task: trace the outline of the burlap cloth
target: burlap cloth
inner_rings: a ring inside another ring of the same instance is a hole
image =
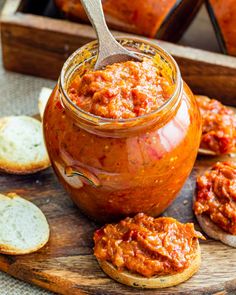
[[[37,102],[39,93],[42,87],[52,87],[56,84],[54,81],[8,72],[3,69],[2,65],[1,56],[0,57],[0,117],[10,115],[18,115],[23,114],[30,115],[38,113]],[[207,16],[206,11],[203,11],[201,18],[192,24],[192,28],[185,35],[183,39],[182,37],[181,43],[198,47],[202,47],[208,49],[217,51],[217,46],[213,30],[209,25],[209,20],[206,20]],[[13,278],[2,272],[0,272],[0,295],[25,295],[54,294]],[[0,0],[0,11],[3,4],[5,0]],[[201,46],[203,42],[205,46]],[[209,36],[210,38],[211,42],[209,42]]]

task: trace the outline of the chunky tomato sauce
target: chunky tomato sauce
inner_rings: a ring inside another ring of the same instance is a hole
[[[236,163],[230,162],[225,162],[221,163],[215,164],[211,170],[206,172],[203,176],[200,176],[197,180],[197,192],[196,201],[194,205],[194,210],[196,215],[201,214],[205,214],[210,217],[211,220],[227,232],[236,235]]]
[[[95,115],[107,118],[120,119],[124,119],[138,117],[156,110],[166,101],[169,99],[173,91],[173,87],[167,78],[163,77],[160,71],[151,59],[146,58],[141,62],[130,61],[122,63],[118,63],[108,66],[103,70],[95,71],[91,71],[85,74],[80,78],[79,74],[75,76],[70,85],[68,91],[70,99],[84,110]]]
[[[231,152],[235,150],[236,144],[236,116],[234,112],[230,109],[223,105],[219,101],[203,96],[195,96],[202,116],[203,126],[202,134],[201,143],[200,147],[206,149],[213,151],[218,154],[226,154]]]
[[[226,48],[228,53],[234,55],[236,55],[236,7],[236,1],[234,0],[210,0],[210,3],[214,12],[217,21],[224,39]]]
[[[198,238],[204,238],[201,233],[195,231],[193,223],[183,224],[172,218],[163,217],[155,219],[141,213],[132,218],[127,218],[121,221],[117,224],[109,224],[95,232],[94,237],[95,246],[93,251],[98,260],[104,260],[110,262],[121,271],[124,269],[140,274],[146,277],[150,277],[156,275],[165,275],[180,272],[189,267],[191,261],[195,258]]]

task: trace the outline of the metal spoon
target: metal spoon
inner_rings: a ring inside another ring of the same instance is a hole
[[[128,61],[130,60],[137,61],[141,61],[142,59],[138,57],[134,54],[130,52],[117,42],[110,32],[107,26],[104,16],[101,0],[80,0],[86,12],[88,17],[96,32],[97,37],[99,45],[98,52],[98,57],[94,68],[97,70],[103,68],[108,65],[115,63]]]

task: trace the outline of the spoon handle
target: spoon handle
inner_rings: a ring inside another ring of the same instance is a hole
[[[101,52],[103,56],[106,56],[111,55],[112,51],[118,52],[122,49],[119,43],[118,43],[110,32],[107,26],[104,15],[102,5],[102,1],[100,0],[81,0],[81,2],[92,25],[96,32],[97,38],[99,42],[99,50],[101,55]]]
[[[97,36],[99,36],[99,38],[102,37],[103,33],[107,33],[110,34],[105,19],[102,6],[102,1],[100,0],[81,0],[81,2],[85,10],[88,17],[96,32]]]

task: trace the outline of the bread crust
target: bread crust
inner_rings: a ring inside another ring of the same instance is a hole
[[[110,262],[98,260],[98,263],[105,273],[113,279],[123,284],[137,288],[147,288],[151,289],[160,288],[164,288],[174,286],[179,284],[187,280],[195,274],[199,270],[201,262],[201,252],[198,240],[196,240],[195,250],[196,254],[189,267],[181,272],[174,274],[168,275],[156,276],[149,278],[147,278],[137,274],[133,274],[127,271],[123,271],[121,272],[116,269]]]
[[[216,156],[220,156],[220,154],[218,154],[210,150],[205,149],[201,148],[198,149],[198,153],[199,155],[208,156],[212,156],[212,157]],[[234,155],[236,152],[236,150],[235,150],[231,152],[230,151],[229,155]]]
[[[200,215],[195,214],[195,215],[200,226],[205,233],[210,237],[215,240],[218,240],[227,245],[232,247],[236,248],[236,236],[228,233],[226,232],[213,222],[207,215],[203,214],[198,214]],[[197,202],[196,201],[196,196],[194,196],[193,199],[193,203]]]
[[[32,174],[45,169],[49,167],[51,164],[48,156],[46,152],[44,157],[41,161],[24,163],[24,164],[19,163],[11,161],[10,157],[0,158],[0,172],[3,172],[11,174],[18,174],[23,175]],[[4,118],[0,118],[0,130],[4,128],[13,117],[2,117]],[[34,120],[36,120],[30,117],[28,117]]]
[[[210,237],[216,240],[218,240],[225,244],[234,248],[236,248],[236,235],[233,235],[228,233],[223,230],[217,225],[207,216],[203,214],[199,215],[196,215],[198,222],[204,232]]]
[[[17,248],[12,247],[12,246],[0,244],[0,252],[1,254],[16,255],[20,255],[29,254],[37,251],[43,247],[48,241],[49,239],[49,235],[48,235],[43,242],[37,245],[37,247],[26,249],[28,250],[24,250]]]
[[[218,155],[214,152],[213,151],[201,148],[198,149],[198,154],[202,155],[211,156],[215,156]]]
[[[43,161],[36,163],[31,163],[27,165],[19,165],[15,163],[11,163],[7,161],[4,161],[0,160],[0,172],[4,172],[10,174],[25,175],[29,174],[33,174],[43,170],[47,168],[51,165],[49,160],[46,157]]]

